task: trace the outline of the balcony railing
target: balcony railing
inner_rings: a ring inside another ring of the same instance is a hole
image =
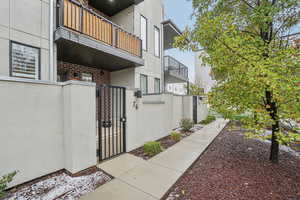
[[[174,75],[178,77],[182,78],[186,80],[188,80],[188,67],[184,65],[180,62],[173,58],[169,56],[165,56],[164,59],[164,63],[165,71],[169,72],[169,74]]]
[[[60,4],[59,19],[59,25],[73,30],[88,36],[94,39],[102,42],[106,44],[123,50],[138,57],[142,57],[141,40],[136,36],[124,30],[119,26],[98,14],[89,8],[84,6],[75,0],[61,0]]]

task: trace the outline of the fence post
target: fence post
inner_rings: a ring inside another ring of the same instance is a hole
[[[58,26],[60,26],[60,27],[64,25],[64,0],[60,0],[57,6],[58,6],[59,13],[58,11],[59,17],[59,21]]]

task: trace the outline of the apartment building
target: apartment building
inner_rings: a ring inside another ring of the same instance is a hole
[[[204,50],[199,50],[201,51],[195,52],[195,84],[201,88],[203,88],[205,93],[207,93],[212,90],[211,89],[216,83],[216,82],[213,77],[211,71],[211,67],[205,63],[204,64],[203,57],[204,59],[207,55]]]
[[[173,84],[167,84],[166,89],[167,92],[179,95],[187,95],[188,93],[188,84],[186,83],[175,83]]]
[[[171,43],[174,36],[181,34],[178,29],[170,20],[164,22],[162,0],[140,1],[129,0],[124,1],[106,0],[102,1],[88,0],[33,0],[11,1],[5,0],[1,7],[1,33],[0,37],[1,51],[1,60],[0,75],[48,81],[56,81],[79,80],[92,81],[98,84],[107,84],[123,86],[130,88],[139,88],[145,93],[160,93],[164,88],[165,71],[164,64],[164,50],[172,47]],[[176,67],[169,67],[171,71],[181,75]],[[182,73],[183,77],[187,79],[187,68]],[[53,11],[49,5],[53,3]],[[32,58],[25,61],[28,56]],[[170,81],[167,76],[166,81]]]

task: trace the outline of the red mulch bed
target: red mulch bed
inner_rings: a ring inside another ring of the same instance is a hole
[[[291,148],[298,152],[300,152],[300,142],[296,142],[298,143],[293,143],[291,144]]]
[[[173,140],[172,140],[170,136],[166,136],[158,140],[157,141],[161,143],[161,146],[163,150],[165,150],[169,148],[178,142]],[[146,160],[150,159],[151,158],[156,155],[150,156],[144,153],[144,151],[143,146],[142,146],[130,152],[129,153],[142,158]],[[193,132],[191,131],[189,132],[180,132],[182,136],[182,139],[192,134]]]
[[[185,173],[168,192],[163,199],[170,200],[300,200],[300,159],[288,153],[280,151],[280,164],[273,164],[268,161],[269,153],[269,144],[264,143],[257,140],[244,138],[241,130],[235,130],[229,131],[227,126],[220,134],[204,153]]]

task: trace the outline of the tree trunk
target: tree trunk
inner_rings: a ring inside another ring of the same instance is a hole
[[[279,150],[279,144],[277,140],[277,134],[279,130],[279,121],[277,120],[273,126],[272,124],[272,133],[271,146],[270,157],[270,161],[273,163],[278,163],[279,159],[278,160]]]
[[[266,98],[268,107],[267,110],[269,113],[274,122],[272,126],[272,137],[271,142],[270,157],[270,161],[273,163],[278,163],[279,159],[278,160],[279,154],[279,144],[277,140],[277,134],[279,131],[279,119],[277,113],[277,108],[276,104],[273,100],[272,98],[272,94],[270,91],[266,91]]]

